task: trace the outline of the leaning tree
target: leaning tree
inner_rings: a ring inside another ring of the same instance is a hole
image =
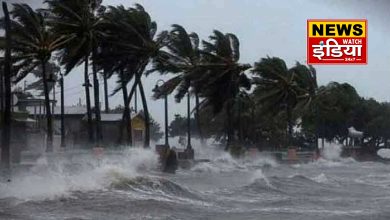
[[[96,56],[99,42],[104,36],[99,27],[102,20],[99,13],[101,0],[47,0],[49,7],[48,11],[51,16],[50,23],[55,33],[66,38],[67,42],[62,48],[59,56],[61,64],[65,65],[65,74],[67,74],[77,66],[84,63],[84,82],[86,98],[87,111],[88,131],[90,144],[94,140],[92,118],[92,114],[89,88],[90,84],[88,72],[90,57],[92,60],[92,68],[94,95],[95,113],[96,117],[95,118],[96,125],[95,129],[97,145],[102,137],[100,125],[100,117],[99,84],[97,76],[97,68],[93,58]]]
[[[12,16],[11,29],[10,33],[12,37],[10,43],[13,51],[12,56],[12,60],[14,64],[15,84],[24,78],[35,69],[40,66],[42,72],[41,74],[43,85],[47,124],[47,142],[46,151],[51,152],[53,149],[53,138],[52,117],[50,107],[48,79],[48,75],[46,71],[46,65],[50,60],[53,52],[62,47],[66,42],[66,38],[55,34],[49,27],[47,23],[47,13],[41,10],[34,11],[28,4],[14,4],[11,13]]]

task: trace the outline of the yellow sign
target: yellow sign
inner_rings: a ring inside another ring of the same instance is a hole
[[[137,116],[138,117],[134,117],[132,120],[132,125],[133,129],[137,129],[144,130],[144,121],[140,118]]]

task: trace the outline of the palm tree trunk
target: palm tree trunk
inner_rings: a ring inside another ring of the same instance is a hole
[[[287,118],[288,134],[287,141],[288,145],[291,145],[292,143],[293,128],[292,121],[292,110],[290,105],[288,103],[286,107]]]
[[[149,147],[150,143],[150,131],[149,126],[150,128],[149,113],[147,107],[146,99],[145,96],[144,91],[140,91],[144,109],[145,119],[145,130],[146,128],[145,135],[144,146],[147,147]],[[135,72],[135,80],[130,92],[125,106],[129,106],[133,96],[135,92],[138,85],[141,84],[141,79],[142,74],[146,68],[147,62],[145,62],[142,66],[136,74]],[[122,119],[126,118],[125,117],[125,114],[123,112]],[[141,88],[141,86],[143,90],[143,88],[142,85],[139,87]],[[148,120],[146,120],[146,117],[148,117]],[[146,107],[146,111],[145,109]]]
[[[105,107],[105,113],[109,113],[109,105],[108,90],[107,75],[107,73],[105,69],[103,74],[104,82],[104,91]]]
[[[139,72],[134,75],[136,75],[134,83],[128,96],[128,99],[126,105],[129,106],[133,96],[135,94],[136,90],[137,87],[141,80],[141,75],[143,72],[146,66],[145,64],[140,70]],[[137,77],[137,75],[140,75],[140,77]]]
[[[94,92],[95,115],[96,137],[96,145],[99,146],[100,146],[100,141],[102,140],[101,123],[100,101],[99,88],[99,82],[97,76],[97,72],[95,60],[96,50],[96,48],[94,48],[92,52],[92,67]]]
[[[50,104],[49,92],[47,79],[46,72],[46,63],[45,61],[41,61],[42,68],[42,72],[44,91],[45,100],[46,116],[47,127],[46,146],[46,152],[52,152],[53,150],[53,128],[51,111]]]
[[[65,115],[64,100],[64,78],[62,74],[61,75],[60,81],[61,99],[61,146],[63,149],[66,145],[65,140],[65,120],[64,113]]]
[[[234,141],[233,127],[232,118],[232,111],[231,107],[232,107],[230,103],[228,101],[226,109],[227,121],[226,119],[227,123],[227,141],[226,145],[225,150],[228,150],[231,145]]]
[[[242,144],[243,138],[243,132],[241,120],[242,113],[241,98],[239,97],[238,101],[237,105],[238,103],[238,121],[237,119],[238,133],[239,143]]]
[[[125,106],[129,107],[132,97],[134,94],[136,90],[139,80],[137,80],[137,76],[134,83],[135,84],[133,84],[130,92],[128,96],[127,95],[127,99],[125,105]],[[120,126],[120,132],[119,143],[121,143],[123,138],[122,139],[123,135],[123,123],[121,123]],[[125,110],[122,115],[122,121],[125,121],[126,119],[126,115]]]
[[[88,73],[88,55],[85,56],[84,77],[84,82],[86,98],[87,117],[88,134],[89,140],[89,144],[92,144],[94,141],[93,129],[92,120],[91,103],[90,98],[90,94],[89,87],[90,85]]]
[[[145,120],[145,133],[144,146],[145,148],[150,147],[150,118],[148,109],[147,102],[143,87],[142,83],[139,79],[138,87],[139,86],[140,93],[143,107]],[[142,76],[135,76],[140,78]]]
[[[131,146],[133,142],[132,137],[132,129],[131,118],[131,114],[130,110],[129,105],[126,105],[128,98],[127,89],[127,85],[124,79],[123,72],[123,70],[122,69],[120,73],[121,75],[121,83],[123,95],[124,107],[124,120],[122,120],[122,124],[124,121],[125,127],[126,125],[127,137],[127,144]],[[121,133],[122,133],[123,127],[122,125]]]
[[[192,149],[191,140],[191,118],[190,101],[190,93],[188,89],[187,92],[187,144],[186,148],[187,150],[191,150]]]
[[[199,105],[200,105],[199,97],[198,93],[195,93],[195,104],[196,102],[195,110],[196,112],[195,113],[197,125],[198,134],[202,145],[204,145],[204,141],[201,127],[200,110],[199,107],[200,109]]]
[[[6,44],[4,62],[4,84],[5,90],[4,96],[5,100],[4,105],[4,111],[2,121],[3,125],[2,128],[1,151],[1,166],[4,170],[5,174],[9,173],[10,169],[10,149],[11,127],[11,79],[10,81],[11,75],[11,49],[10,45],[11,41],[11,36],[9,32],[10,28],[10,20],[7,5],[4,1],[2,4],[5,20],[5,26]]]

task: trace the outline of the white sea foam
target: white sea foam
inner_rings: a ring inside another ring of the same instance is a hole
[[[381,149],[377,151],[377,155],[381,157],[382,158],[386,159],[390,159],[390,149]]]
[[[324,159],[333,161],[340,160],[341,158],[342,147],[341,145],[332,143],[333,144],[326,144],[322,153],[322,155]]]
[[[79,154],[72,157],[61,157],[53,158],[55,155],[40,158],[32,168],[14,175],[11,183],[0,183],[0,198],[9,197],[13,197],[21,199],[49,199],[61,196],[66,196],[70,195],[72,191],[79,191],[98,190],[106,188],[119,174],[128,177],[134,177],[140,174],[140,171],[150,170],[157,167],[158,159],[154,151],[140,148],[134,148],[103,156],[100,161],[89,154]]]
[[[327,176],[323,173],[319,174],[319,175],[312,178],[311,179],[316,182],[321,183],[329,183],[329,180]]]
[[[191,170],[198,172],[228,172],[232,171],[237,170],[245,171],[263,167],[274,167],[279,166],[275,159],[267,155],[257,152],[253,154],[249,154],[242,157],[238,158],[233,157],[230,153],[226,152],[223,148],[213,145],[209,139],[202,144],[198,138],[194,140],[192,146],[194,147],[196,154],[196,158],[201,159],[208,159],[211,161],[208,163],[200,163],[195,165]]]
[[[253,175],[250,181],[252,183],[253,183],[257,181],[264,181],[264,182],[268,187],[272,188],[274,187],[271,183],[267,177],[263,172],[261,169],[256,170],[253,174]]]

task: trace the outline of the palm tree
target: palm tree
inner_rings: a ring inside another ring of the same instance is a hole
[[[38,78],[37,80],[28,85],[25,89],[26,90],[34,90],[41,91],[40,95],[44,95],[44,88],[43,83],[42,70],[41,66],[38,66],[37,68],[30,72],[34,75],[34,76]],[[56,63],[52,62],[47,62],[46,65],[46,72],[49,77],[50,80],[57,82],[59,78],[60,68]],[[54,83],[50,83],[49,82],[48,87],[49,92],[53,90],[55,86],[55,84]]]
[[[199,121],[199,113],[200,109],[211,107],[214,109],[214,114],[217,114],[226,108],[227,122],[226,126],[227,130],[228,141],[226,149],[234,142],[234,132],[232,111],[236,98],[240,92],[240,88],[244,88],[249,89],[250,85],[249,80],[244,73],[251,65],[238,63],[239,57],[239,40],[234,34],[223,34],[218,31],[214,31],[214,34],[210,38],[212,42],[203,41],[203,50],[198,49],[199,40],[196,34],[187,34],[184,28],[178,25],[174,25],[170,35],[168,47],[169,53],[162,54],[161,59],[155,61],[154,69],[161,72],[182,73],[174,77],[161,86],[159,92],[154,94],[154,98],[158,98],[165,94],[170,93],[177,88],[176,100],[180,100],[188,92],[189,88],[193,89],[196,96],[196,109]],[[199,97],[205,98],[200,104]]]
[[[235,104],[236,100],[242,89],[250,90],[251,84],[248,78],[244,72],[251,67],[249,64],[243,64],[239,63],[240,54],[239,49],[239,40],[235,35],[230,33],[224,34],[219,31],[215,30],[213,35],[210,38],[211,42],[203,41],[203,50],[201,50],[201,65],[197,65],[187,76],[193,83],[194,88],[197,88],[200,96],[205,99],[200,104],[200,108],[205,108],[208,106],[212,106],[215,115],[225,109],[227,118],[227,122],[226,126],[227,132],[227,140],[226,151],[233,142],[234,144],[234,135],[235,129],[233,125],[233,114],[232,109]],[[202,76],[198,77],[201,72]]]
[[[109,78],[116,74],[118,79],[118,85],[111,94],[111,96],[115,95],[117,92],[122,91],[124,110],[122,123],[120,127],[120,142],[122,141],[123,127],[126,127],[127,132],[127,144],[132,145],[132,137],[131,114],[129,106],[127,103],[128,97],[127,85],[134,76],[134,72],[129,71],[131,68],[134,61],[134,55],[122,50],[121,46],[112,42],[123,41],[121,33],[122,29],[121,25],[115,22],[118,19],[124,19],[129,11],[122,6],[116,7],[110,6],[107,11],[103,14],[104,18],[102,25],[102,30],[103,28],[106,36],[105,41],[100,43],[97,55],[95,58],[99,70],[102,70],[105,78]]]
[[[191,82],[186,76],[187,73],[194,69],[197,65],[201,64],[200,61],[199,38],[196,33],[189,33],[181,26],[177,24],[174,24],[169,34],[169,42],[166,46],[169,52],[161,52],[161,54],[158,58],[154,60],[154,67],[150,71],[158,71],[163,74],[170,73],[178,74],[160,86],[160,89],[154,92],[154,98],[158,99],[166,95],[171,93],[177,88],[177,92],[175,98],[177,102],[180,102],[186,93],[190,92]],[[196,102],[195,111],[198,132],[201,140],[203,142],[202,134],[200,124],[200,112],[199,88],[193,87]]]
[[[52,17],[51,22],[55,32],[62,36],[66,36],[67,43],[61,52],[61,64],[64,64],[66,70],[65,74],[68,74],[74,67],[83,63],[84,62],[84,82],[86,97],[88,127],[89,141],[93,143],[93,134],[92,117],[89,87],[90,85],[88,73],[89,59],[92,55],[92,68],[94,92],[96,128],[96,140],[99,141],[102,137],[100,125],[100,113],[99,90],[99,85],[97,75],[97,68],[94,62],[97,51],[99,40],[103,35],[99,26],[101,20],[97,13],[100,8],[101,0],[47,0]]]
[[[147,147],[150,145],[150,118],[145,94],[141,78],[145,73],[145,68],[152,58],[159,56],[160,49],[164,44],[167,33],[163,32],[161,33],[155,38],[157,27],[156,23],[152,21],[149,15],[141,5],[136,4],[134,8],[129,8],[127,9],[122,6],[114,7],[108,7],[108,11],[104,17],[107,23],[106,30],[106,35],[110,44],[112,44],[115,48],[115,52],[110,55],[112,59],[116,59],[121,61],[118,65],[123,67],[124,72],[127,76],[123,78],[126,85],[134,77],[134,83],[130,92],[127,98],[127,102],[125,106],[129,106],[132,97],[137,87],[139,88],[143,106],[145,119],[145,137],[144,146]],[[118,88],[124,88],[121,84]]]
[[[256,99],[256,102],[262,104],[263,108],[267,110],[273,109],[273,112],[278,113],[282,111],[286,112],[286,116],[288,139],[288,144],[291,144],[293,131],[293,111],[308,106],[312,99],[317,86],[316,81],[316,75],[313,67],[308,68],[304,65],[297,63],[293,68],[288,68],[286,64],[282,59],[276,57],[263,58],[258,62],[256,62],[252,71],[256,75],[260,77],[254,77],[254,81],[257,86],[254,91],[254,95]]]
[[[13,19],[11,25],[11,33],[12,37],[11,46],[13,50],[13,60],[15,63],[15,72],[17,73],[15,77],[17,83],[33,70],[39,66],[42,70],[42,78],[44,90],[46,112],[47,124],[47,143],[46,150],[49,152],[53,150],[53,140],[52,117],[50,109],[49,91],[48,84],[48,78],[46,70],[46,65],[49,61],[53,52],[61,47],[66,42],[64,37],[53,34],[47,25],[47,20],[44,13],[41,11],[34,11],[31,7],[26,4],[14,4],[13,12],[11,12]]]

